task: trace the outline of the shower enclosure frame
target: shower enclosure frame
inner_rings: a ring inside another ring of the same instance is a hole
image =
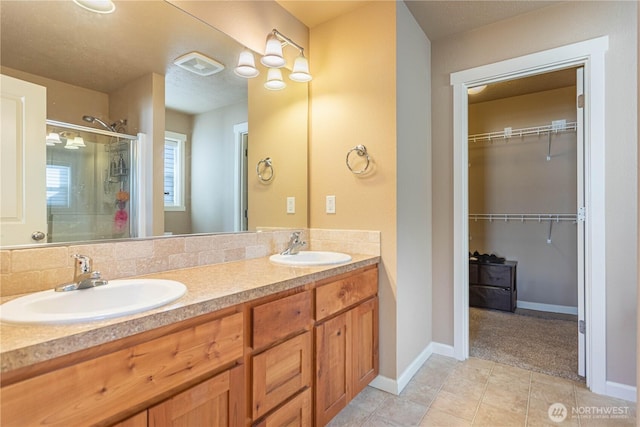
[[[46,126],[58,127],[80,132],[83,132],[115,138],[119,141],[124,140],[128,141],[130,145],[128,159],[129,163],[128,167],[129,171],[128,175],[130,199],[129,200],[129,238],[134,238],[139,236],[139,228],[140,224],[139,215],[139,180],[138,174],[139,154],[138,156],[140,135],[136,136],[115,132],[69,123],[46,119]]]

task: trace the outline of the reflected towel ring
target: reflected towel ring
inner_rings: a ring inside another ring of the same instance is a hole
[[[256,171],[259,179],[263,182],[269,182],[273,179],[274,175],[274,171],[271,158],[267,157],[258,162],[256,166]],[[266,177],[262,175],[268,170],[271,172]],[[262,168],[262,173],[261,170],[261,164],[265,164]]]
[[[346,164],[350,171],[355,174],[361,174],[366,173],[368,169],[370,164],[370,157],[365,146],[363,145],[358,145],[353,148],[349,150],[346,156]],[[349,158],[352,152],[355,151],[358,156],[362,157],[366,157],[366,164],[362,169],[358,170],[354,170],[351,166],[349,162]]]

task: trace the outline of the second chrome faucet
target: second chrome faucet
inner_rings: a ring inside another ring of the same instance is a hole
[[[90,288],[98,286],[106,285],[109,281],[102,279],[100,271],[92,271],[92,262],[91,258],[85,255],[75,254],[71,256],[75,259],[74,278],[72,283],[61,285],[55,288],[55,292],[62,292]]]
[[[306,245],[306,242],[300,240],[300,232],[293,232],[291,236],[287,247],[280,255],[293,255],[297,254],[302,246]]]

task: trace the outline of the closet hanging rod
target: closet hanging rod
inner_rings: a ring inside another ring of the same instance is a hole
[[[535,221],[539,222],[548,221],[555,222],[568,221],[577,222],[577,214],[562,214],[556,213],[552,214],[546,213],[507,213],[473,214],[468,215],[469,220],[479,221],[477,220],[502,221],[518,221],[522,222],[527,221]]]
[[[530,135],[542,135],[551,133],[555,133],[571,131],[575,131],[577,128],[577,122],[568,122],[561,125],[548,125],[524,128],[516,129],[506,128],[502,131],[498,131],[486,133],[474,134],[468,136],[468,141],[473,142],[490,141],[500,139],[504,140],[516,137],[522,137]]]

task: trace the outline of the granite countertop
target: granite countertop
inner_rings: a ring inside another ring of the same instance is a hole
[[[380,256],[351,254],[352,260],[346,264],[309,267],[291,267],[271,263],[267,257],[163,272],[137,277],[176,280],[187,285],[187,293],[175,302],[146,312],[105,320],[64,325],[22,325],[0,322],[0,344],[1,373],[7,372],[95,346],[191,318],[282,291],[306,285],[312,282],[374,264],[380,261]]]

